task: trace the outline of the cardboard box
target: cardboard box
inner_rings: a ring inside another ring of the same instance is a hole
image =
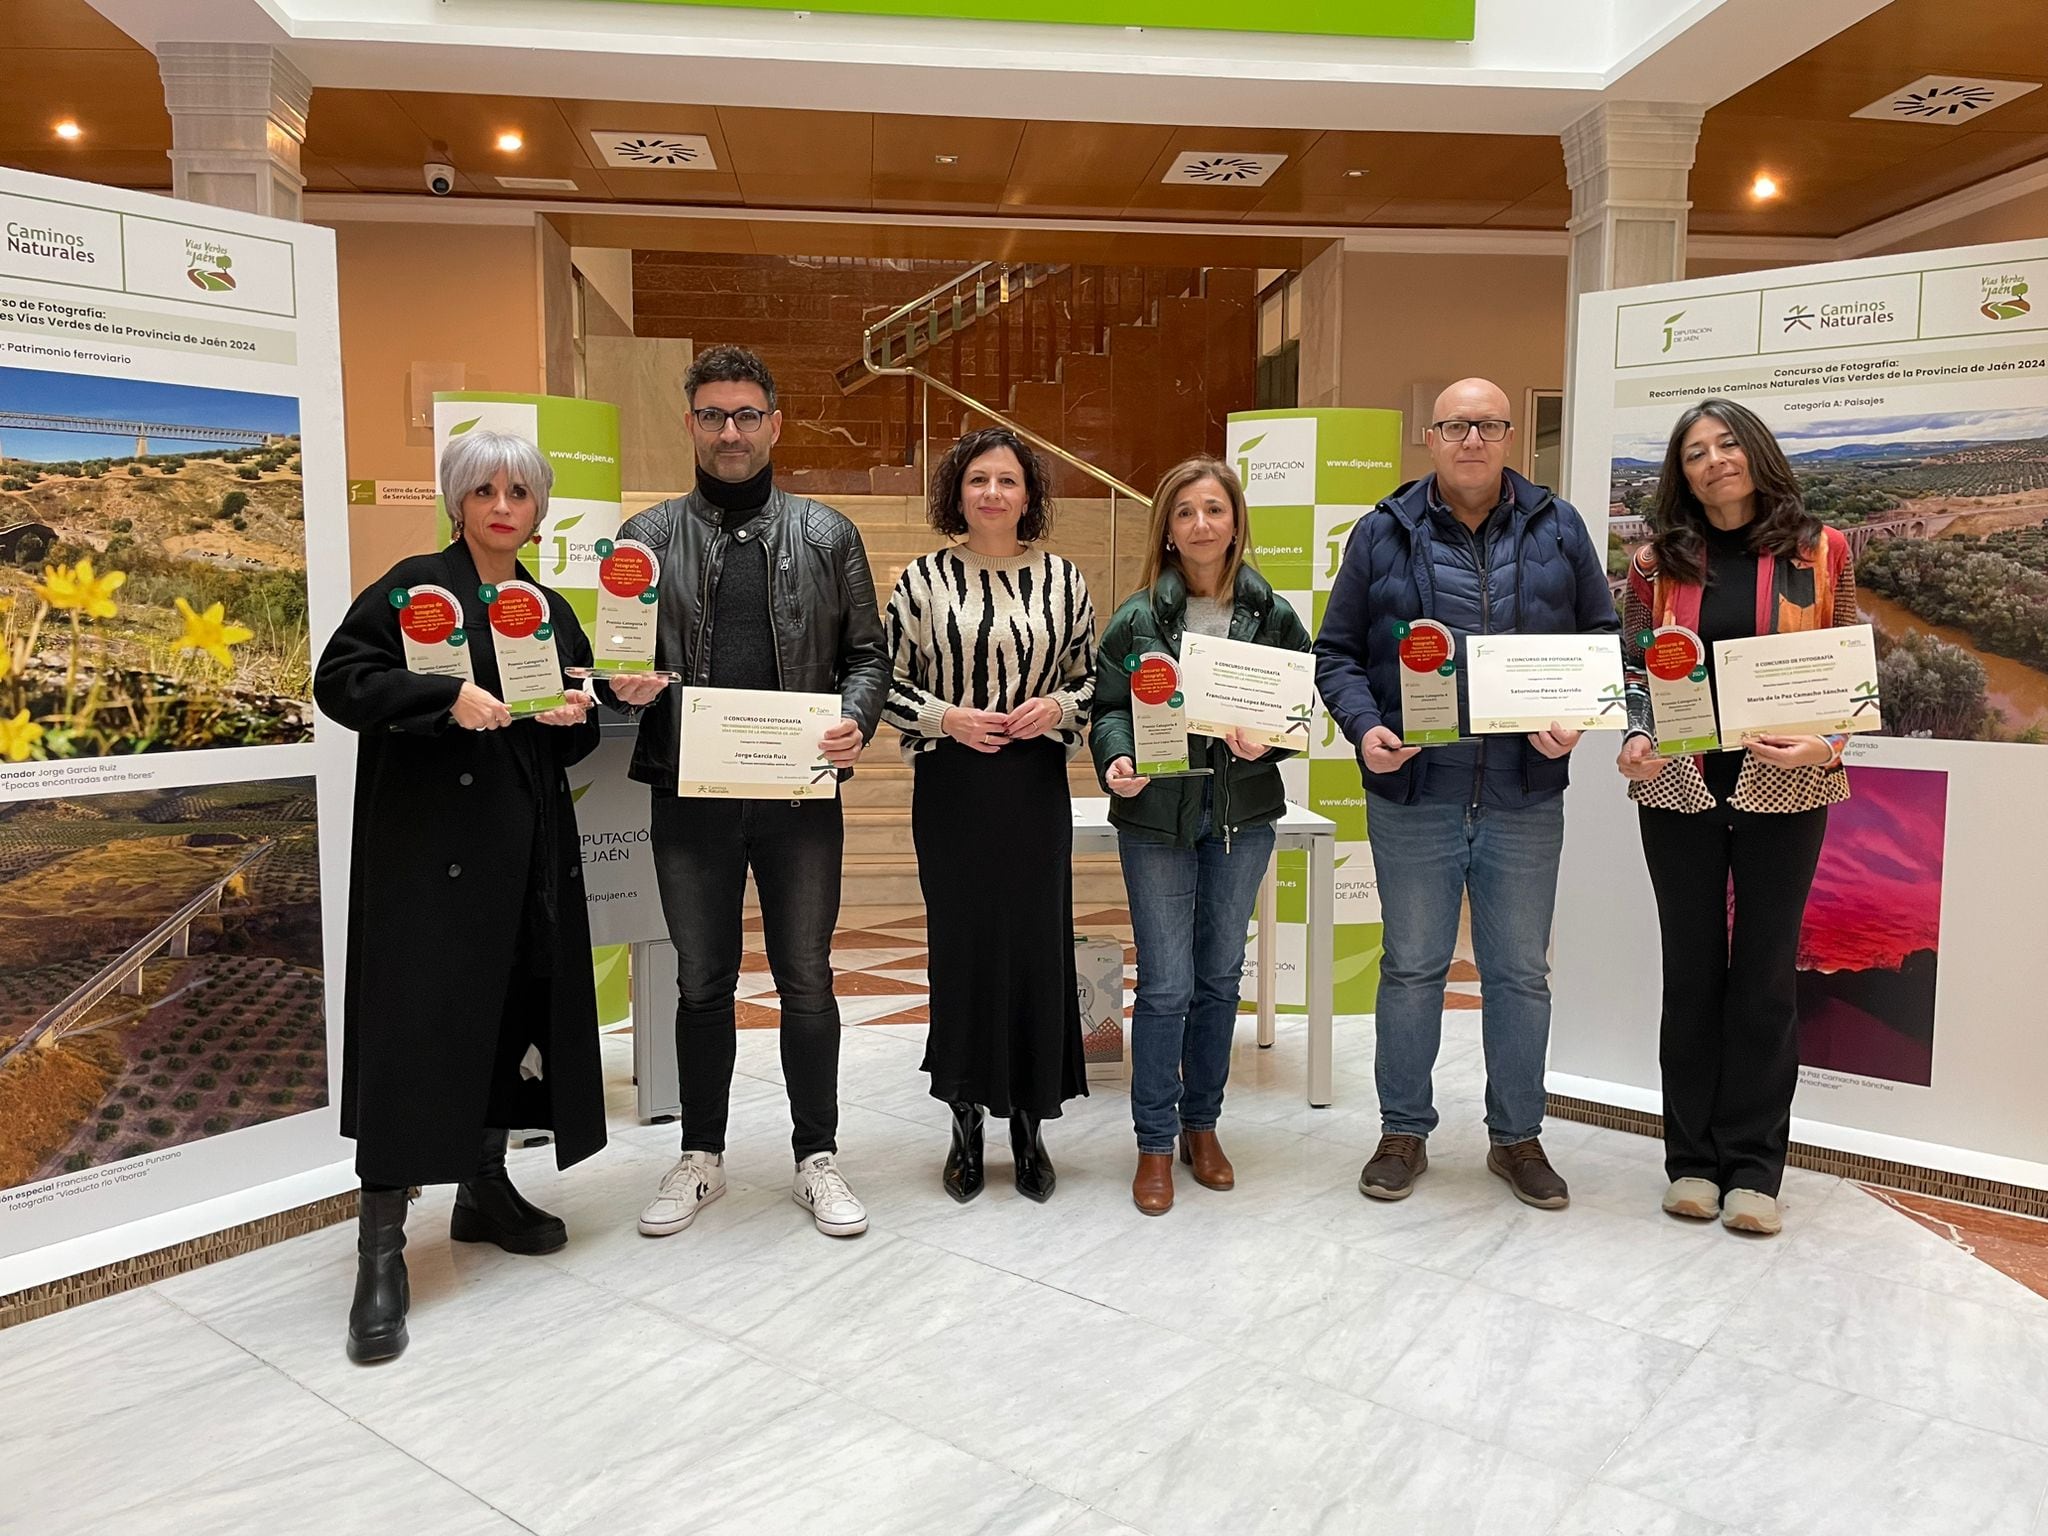
[[[1089,1080],[1123,1080],[1127,1074],[1127,1041],[1125,1025],[1124,942],[1115,938],[1076,936],[1074,941],[1077,984],[1084,1041],[1084,1060]]]

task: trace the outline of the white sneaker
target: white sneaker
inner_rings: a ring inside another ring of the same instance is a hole
[[[692,1151],[683,1153],[677,1164],[662,1179],[656,1196],[643,1210],[638,1220],[638,1230],[648,1236],[665,1236],[681,1231],[692,1223],[703,1206],[723,1194],[726,1186],[721,1154]]]
[[[811,1212],[819,1231],[832,1236],[849,1236],[861,1234],[867,1229],[867,1212],[835,1165],[831,1152],[814,1154],[797,1165],[792,1187],[792,1199]]]
[[[1721,1218],[1723,1226],[1731,1230],[1761,1235],[1775,1235],[1782,1230],[1782,1214],[1778,1201],[1772,1196],[1748,1189],[1734,1189],[1727,1192],[1723,1201]]]
[[[1662,1209],[1668,1214],[1695,1220],[1710,1221],[1720,1214],[1721,1192],[1712,1181],[1696,1177],[1685,1177],[1671,1182],[1662,1202]]]

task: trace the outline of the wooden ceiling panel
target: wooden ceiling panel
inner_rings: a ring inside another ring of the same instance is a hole
[[[744,202],[755,207],[861,210],[870,208],[872,200],[867,179],[804,173],[786,175],[769,173],[757,175],[742,173],[739,178]]]
[[[451,161],[474,178],[482,179],[501,174],[537,176],[570,176],[599,168],[594,146],[572,128],[551,99],[411,92],[395,94],[397,105],[427,139],[447,144]],[[519,150],[506,153],[495,146],[499,134],[516,132],[524,142]]]
[[[1006,184],[1026,125],[1019,121],[878,114],[872,120],[873,173],[878,178],[908,178],[943,183]],[[940,164],[940,156],[952,156],[951,163]]]
[[[8,0],[4,8],[10,49],[100,49],[146,53],[139,44],[82,0]]]
[[[7,150],[0,161],[13,169],[51,176],[90,180],[100,184],[141,190],[168,191],[171,185],[171,166],[166,152],[160,150],[102,149],[87,150],[62,147],[54,150]]]
[[[321,157],[362,189],[422,191],[421,165],[430,157],[432,138],[405,113],[393,93],[320,88],[315,91],[309,115],[305,150]]]
[[[102,151],[167,150],[170,143],[170,122],[154,57],[143,50],[45,49],[0,51],[0,149],[40,150],[52,147],[75,149],[88,157]],[[53,136],[54,124],[69,117],[84,129],[84,139],[67,146]]]
[[[332,192],[345,193],[360,190],[331,163],[318,155],[301,150],[301,171],[305,178],[307,192]]]
[[[1566,178],[1560,176],[1487,221],[1493,227],[1524,229],[1564,229],[1569,222],[1572,206],[1571,194]]]
[[[1503,214],[1513,205],[1505,200],[1443,199],[1392,199],[1380,205],[1371,216],[1374,225],[1408,227],[1478,227]]]
[[[780,109],[723,107],[717,113],[731,156],[730,166],[747,185],[750,177],[762,176],[777,183],[838,182],[844,195],[867,198],[866,184],[874,169],[874,129],[870,113],[789,111]]]
[[[1111,204],[1120,207],[1171,140],[1175,130],[1171,126],[1034,121],[1025,124],[1010,172],[1012,186],[1114,189],[1114,196],[1085,199],[1098,209]]]
[[[601,171],[577,177],[584,186],[595,185],[615,201],[653,203],[701,203],[740,204],[744,201],[738,177],[727,171],[694,171],[606,167]]]

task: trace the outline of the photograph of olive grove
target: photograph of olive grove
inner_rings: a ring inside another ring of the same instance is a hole
[[[0,1189],[92,1168],[322,1107],[328,1079],[314,783],[293,779],[0,803]]]
[[[0,367],[0,763],[308,740],[312,726],[298,402],[286,397]]]
[[[2031,408],[1774,422],[1811,512],[1844,532],[1856,562],[1860,605],[1878,640],[1886,733],[1965,740],[2048,743],[2048,409]],[[1609,512],[1609,569],[1618,581],[1633,550],[1649,537],[1664,440],[1628,435],[1615,441]]]

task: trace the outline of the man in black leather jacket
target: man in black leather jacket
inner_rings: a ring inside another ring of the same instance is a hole
[[[742,960],[742,906],[749,867],[759,893],[767,953],[779,1000],[781,1057],[791,1106],[796,1170],[791,1193],[829,1236],[852,1236],[866,1229],[866,1212],[835,1165],[839,1032],[829,948],[840,902],[843,827],[840,800],[721,800],[678,796],[678,695],[658,677],[616,679],[610,687],[621,706],[643,710],[630,776],[652,786],[651,840],[664,911],[678,962],[677,1050],[681,1088],[681,1157],[639,1219],[640,1231],[655,1237],[680,1231],[723,1189],[727,1110],[736,1049],[735,993]],[[656,666],[694,686],[838,693],[844,717],[824,738],[825,755],[846,777],[877,726],[891,674],[872,579],[858,530],[838,511],[773,486],[771,455],[782,426],[772,378],[758,356],[722,345],[700,353],[683,379],[698,470],[698,488],[627,520],[618,536],[648,544],[659,562]]]

